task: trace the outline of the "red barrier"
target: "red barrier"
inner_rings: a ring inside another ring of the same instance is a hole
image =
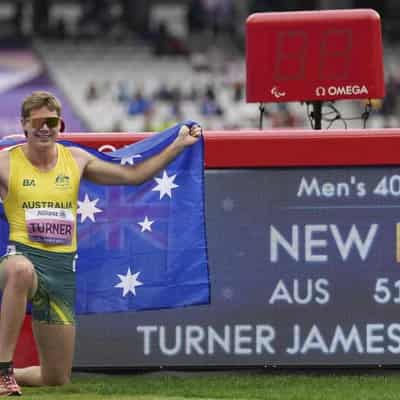
[[[21,332],[18,342],[14,358],[14,367],[20,368],[35,365],[39,365],[39,361],[31,326],[31,315],[26,315]]]
[[[400,145],[400,129],[361,129],[359,130],[330,130],[326,131],[300,130],[279,130],[209,131],[205,131],[205,168],[265,167],[290,166],[303,166],[375,165],[400,164],[400,154],[397,149]],[[97,149],[112,150],[141,140],[151,135],[150,133],[65,133],[60,136],[61,139],[73,141]]]
[[[400,164],[400,129],[361,129],[359,130],[340,130],[318,131],[306,130],[279,130],[263,131],[257,130],[235,131],[205,131],[205,162],[206,168],[263,167],[329,165],[333,166],[344,165],[377,165]],[[123,133],[115,135],[108,133],[87,133],[83,134],[63,134],[62,139],[74,141],[91,147],[98,148],[106,144],[111,145],[117,148],[136,142],[149,136],[149,133]]]

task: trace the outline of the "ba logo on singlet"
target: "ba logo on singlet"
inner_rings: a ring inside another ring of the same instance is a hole
[[[35,180],[33,179],[23,179],[22,186],[25,187],[34,187],[35,185]]]

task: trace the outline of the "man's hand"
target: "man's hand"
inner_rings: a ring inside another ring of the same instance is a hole
[[[178,144],[185,147],[193,144],[198,141],[202,134],[202,128],[198,125],[193,125],[190,129],[187,125],[183,125],[180,129],[178,135],[176,139],[176,144]]]

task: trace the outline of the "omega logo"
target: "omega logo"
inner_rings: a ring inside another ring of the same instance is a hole
[[[327,94],[331,96],[342,95],[353,95],[368,94],[368,88],[364,85],[361,86],[357,85],[346,85],[342,86],[330,86],[326,89],[325,87],[320,86],[315,89],[315,93],[317,97],[324,96]]]

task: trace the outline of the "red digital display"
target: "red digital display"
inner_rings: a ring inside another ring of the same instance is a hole
[[[246,42],[247,102],[274,102],[380,98],[384,97],[384,84],[383,61],[380,17],[374,10],[366,9],[342,10],[259,13],[249,16],[246,25]]]

